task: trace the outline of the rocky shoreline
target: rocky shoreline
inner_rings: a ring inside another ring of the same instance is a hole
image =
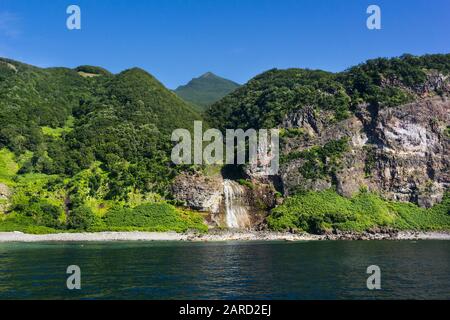
[[[6,232],[0,233],[0,243],[11,242],[90,242],[113,241],[175,241],[198,242],[250,241],[313,241],[336,240],[450,240],[450,232],[446,231],[438,232],[402,231],[370,232],[359,233],[349,232],[344,232],[322,235],[306,234],[282,233],[263,231],[214,231],[206,234],[190,233],[160,232],[108,232],[86,233],[63,233],[38,235],[26,234],[19,232]]]

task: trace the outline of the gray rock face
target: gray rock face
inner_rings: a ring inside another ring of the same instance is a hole
[[[11,193],[11,191],[9,187],[6,184],[0,183],[0,199],[2,200],[6,200],[10,197]]]
[[[401,201],[411,201],[428,208],[441,200],[445,189],[450,186],[450,165],[449,148],[450,140],[445,131],[450,122],[450,100],[434,98],[391,109],[384,110],[378,115],[373,133],[378,145],[374,175],[372,182],[389,198]]]
[[[333,168],[316,177],[304,177],[302,171],[308,160],[300,157],[292,159],[282,164],[278,176],[271,176],[264,179],[257,175],[253,175],[251,170],[245,171],[252,186],[245,186],[245,200],[251,211],[251,222],[254,229],[263,228],[265,215],[282,200],[275,190],[274,186],[281,187],[285,197],[295,193],[298,189],[320,191],[334,187],[339,194],[348,197],[353,196],[363,188],[381,195],[387,199],[415,203],[423,207],[430,207],[441,201],[445,192],[450,186],[450,138],[448,132],[450,125],[450,99],[446,97],[421,98],[416,102],[392,108],[378,109],[368,105],[361,105],[351,118],[330,124],[329,115],[324,112],[319,113],[308,107],[288,114],[282,124],[283,128],[296,128],[299,135],[284,137],[281,147],[282,154],[287,155],[323,146],[339,140],[346,141],[347,149],[336,157],[327,157],[320,159],[322,166]],[[198,174],[192,175],[182,174],[174,181],[173,190],[174,197],[190,208],[211,213],[209,221],[213,225],[224,225],[224,205],[223,178],[219,176],[207,177]]]
[[[356,116],[320,130],[315,130],[305,137],[289,138],[282,151],[286,154],[307,149],[313,146],[321,146],[330,141],[347,137],[350,151],[345,152],[339,160],[339,168],[331,175],[317,179],[305,179],[299,170],[304,164],[304,159],[296,159],[283,165],[280,174],[285,194],[289,195],[297,188],[320,191],[334,186],[341,195],[352,196],[363,187],[380,194],[389,199],[414,202],[424,207],[429,207],[441,201],[446,188],[450,187],[450,160],[449,153],[450,139],[445,129],[450,125],[450,102],[448,98],[435,97],[421,100],[417,102],[392,108],[377,110],[369,110],[368,105],[362,106]],[[288,127],[292,125],[304,125],[303,121],[285,122]],[[308,119],[308,124],[317,122]],[[299,118],[294,114],[293,119]]]
[[[172,191],[176,199],[184,203],[186,206],[195,210],[214,213],[219,213],[220,208],[223,197],[223,180],[221,176],[208,177],[198,174],[194,175],[184,174],[180,174],[175,180],[172,186]]]
[[[205,221],[211,226],[216,226],[227,227],[227,212],[232,204],[228,202],[224,193],[225,189],[224,179],[219,175],[211,177],[204,176],[200,173],[194,174],[180,174],[175,180],[172,186],[172,191],[176,200],[183,202],[185,206],[191,209],[210,213]],[[241,185],[235,181],[227,181],[235,186],[233,188],[238,190],[239,202],[241,206],[246,208],[248,221],[245,228],[256,229],[260,229],[264,227],[264,220],[269,210],[275,206],[278,200],[276,192],[272,184],[258,181],[248,182],[248,185]]]
[[[9,200],[12,194],[12,192],[11,190],[6,184],[0,183],[0,213],[3,212],[7,211],[9,207]]]
[[[422,98],[426,98],[432,96],[434,92],[444,92],[448,93],[450,90],[450,84],[449,77],[439,72],[435,71],[428,71],[427,78],[424,82],[415,86],[411,87],[405,86],[399,78],[394,75],[388,78],[381,79],[381,86],[384,87],[393,86],[397,87],[418,97]]]
[[[427,80],[424,84],[419,86],[415,89],[422,97],[426,97],[430,95],[430,92],[435,92],[439,91],[444,92],[449,92],[450,90],[450,81],[448,81],[448,76],[446,76],[438,72],[432,72],[428,75]]]
[[[287,128],[302,128],[306,130],[310,134],[319,134],[323,130],[324,124],[321,117],[317,115],[313,107],[307,106],[297,111],[295,111],[287,115],[283,121],[282,127]]]

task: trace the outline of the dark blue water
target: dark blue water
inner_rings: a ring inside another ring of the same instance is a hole
[[[317,299],[450,299],[450,241],[367,241],[361,242],[328,241],[324,242],[300,242],[296,243],[276,242],[181,243],[177,242],[76,243],[58,244],[50,243],[28,244],[0,244],[0,299],[81,299]],[[366,286],[366,267],[376,264],[381,268],[381,291],[369,291]],[[69,291],[66,286],[66,269],[68,265],[78,265],[81,269],[81,290]]]

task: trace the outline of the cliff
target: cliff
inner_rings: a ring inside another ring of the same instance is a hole
[[[450,185],[449,156],[450,100],[450,54],[417,57],[409,55],[391,59],[375,59],[337,74],[316,70],[293,69],[281,70],[273,69],[259,75],[209,108],[205,114],[212,126],[222,129],[237,128],[247,129],[280,128],[280,169],[277,175],[263,178],[254,174],[249,167],[244,167],[241,175],[254,190],[264,187],[266,191],[247,196],[256,203],[265,201],[269,227],[281,230],[291,229],[323,232],[338,227],[352,228],[341,223],[355,218],[362,229],[381,225],[408,228],[440,228],[449,224],[449,208],[445,195]],[[363,210],[352,202],[367,201],[366,206],[370,206],[372,200],[379,204],[379,211],[368,224],[358,220]],[[306,201],[341,201],[342,209],[335,203],[323,207],[324,213],[311,207],[311,216],[305,216]],[[436,224],[418,222],[432,206]],[[414,218],[403,220],[408,210],[414,211]]]
[[[285,137],[283,145],[283,154],[292,156],[282,165],[280,174],[284,193],[287,196],[295,192],[299,186],[307,190],[319,191],[335,187],[339,194],[349,197],[354,195],[363,188],[379,193],[388,199],[413,202],[425,207],[429,207],[441,201],[445,190],[450,185],[449,168],[449,137],[447,132],[450,121],[450,102],[448,97],[435,97],[395,107],[383,109],[369,108],[365,105],[361,105],[352,117],[330,126],[321,125],[321,118],[306,109],[295,111],[287,116],[283,124],[286,129],[301,128],[306,132],[296,137]],[[344,151],[336,155],[317,155],[311,150],[317,147],[321,148],[335,141],[342,141],[346,146]],[[306,165],[320,172],[308,172],[303,169]]]

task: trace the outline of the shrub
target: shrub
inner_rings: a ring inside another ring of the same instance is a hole
[[[254,185],[251,181],[244,179],[238,179],[237,182],[241,185],[247,187],[252,190],[253,190],[255,186]]]
[[[0,215],[0,232],[11,232],[18,231],[30,234],[43,234],[54,233],[58,231],[53,228],[42,226],[36,225],[36,222],[30,217],[24,216],[20,214],[13,213],[6,215]]]
[[[207,231],[206,225],[204,225],[202,215],[192,212],[182,211],[167,203],[153,203],[141,205],[133,209],[131,208],[115,207],[108,212],[103,219],[106,227],[112,230],[126,230],[130,228],[135,230],[158,231],[171,231],[184,232],[190,229],[196,229],[200,231]]]
[[[354,231],[361,232],[376,227],[389,227],[401,230],[450,230],[450,198],[448,192],[442,202],[430,209],[424,209],[413,204],[387,201],[372,193],[363,192],[350,199],[338,195],[335,191],[328,190],[320,192],[306,192],[287,198],[284,204],[274,209],[267,220],[269,228],[278,231],[304,231],[314,233],[321,233],[325,231],[334,229],[346,231]]]
[[[90,208],[84,205],[79,205],[74,208],[70,213],[67,220],[67,227],[70,229],[83,230],[87,230],[94,225],[96,221],[96,217]]]
[[[332,140],[322,146],[314,146],[306,150],[298,152],[292,152],[285,156],[281,159],[282,163],[285,163],[295,159],[303,159],[304,161],[303,165],[298,169],[304,178],[311,179],[316,179],[325,177],[335,172],[339,167],[339,163],[342,156],[349,148],[348,145],[348,138],[345,137],[338,140]]]

